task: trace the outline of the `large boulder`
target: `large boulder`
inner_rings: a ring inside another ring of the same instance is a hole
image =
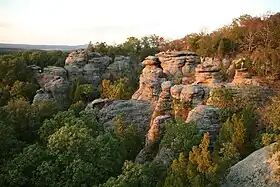
[[[66,79],[67,79],[67,72],[64,68],[60,67],[52,66],[47,66],[49,67],[45,67],[42,72],[38,81],[39,85],[42,87],[47,83],[52,80],[56,77],[58,76],[63,78]]]
[[[118,79],[121,77],[129,75],[130,76],[135,76],[134,72],[135,72],[138,67],[138,63],[130,57],[124,56],[116,56],[114,59],[113,63],[112,63],[107,67],[103,76],[104,79]]]
[[[51,93],[56,103],[58,109],[62,110],[67,108],[69,105],[69,92],[71,84],[68,81],[61,77],[58,76],[56,77],[44,85],[44,88],[47,93]]]
[[[73,81],[72,82],[76,80],[78,77],[82,77],[83,75],[83,71],[75,65],[71,65],[73,66],[65,66],[65,68],[68,74],[68,77],[69,81]]]
[[[34,96],[33,103],[42,102],[53,102],[54,100],[54,98],[53,98],[51,93],[48,93],[43,90],[44,89],[40,89],[36,91],[36,95]]]
[[[209,62],[205,62],[202,64],[200,64],[196,67],[195,72],[195,82],[198,83],[202,83],[207,85],[211,85],[224,82],[223,81],[223,78],[221,72],[220,73],[221,68],[219,64],[213,63],[213,64]]]
[[[156,54],[156,55],[161,63],[161,67],[163,68],[163,72],[169,76],[173,77],[180,76],[192,76],[193,73],[195,68],[200,62],[200,60],[196,53],[191,52],[187,51],[173,51],[171,52],[163,52]]]
[[[104,127],[106,131],[112,131],[114,128],[114,121],[118,115],[122,114],[124,118],[124,123],[127,124],[131,124],[136,125],[139,130],[147,132],[149,127],[150,118],[152,111],[152,107],[150,103],[150,102],[145,101],[129,100],[106,100],[102,101],[99,99],[98,101],[94,102],[93,107],[88,107],[88,111],[93,109],[95,105],[99,104],[100,105],[103,101],[104,106],[100,107],[97,112],[101,122],[104,124]]]
[[[222,187],[266,187],[280,187],[280,182],[275,177],[275,172],[279,167],[277,156],[280,156],[280,152],[275,152],[277,153],[272,154],[272,150],[275,144],[270,145],[262,148],[254,152],[247,157],[230,168],[228,174],[225,178],[223,182]]]
[[[181,89],[180,97],[180,101],[189,105],[190,106],[195,107],[195,106],[203,104],[205,98],[206,99],[208,97],[209,93],[209,88],[205,86],[201,85],[197,84],[199,85],[193,84],[195,85],[184,85],[182,91]]]
[[[217,107],[206,105],[199,105],[189,112],[186,122],[194,122],[199,129],[201,134],[207,133],[208,131],[211,139],[211,142],[214,142],[221,126],[220,119],[220,109]]]

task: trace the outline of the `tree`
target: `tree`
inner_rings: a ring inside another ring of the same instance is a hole
[[[23,98],[29,101],[32,101],[36,93],[36,91],[38,88],[39,87],[35,84],[27,82],[17,81],[16,80],[10,90],[10,96],[15,99],[18,99]]]
[[[166,126],[165,133],[161,141],[161,142],[160,146],[172,149],[175,153],[179,153],[184,152],[186,153],[190,151],[194,145],[198,145],[200,140],[200,136],[199,131],[194,123],[185,123],[185,122],[181,120],[177,120],[175,121],[171,121],[166,123]]]
[[[199,146],[194,146],[189,154],[188,173],[188,177],[193,187],[194,186],[203,186],[211,184],[216,182],[214,176],[217,169],[217,165],[213,160],[210,153],[209,149],[210,141],[209,133],[208,132],[204,134],[204,135]]]
[[[144,141],[144,132],[140,132],[135,125],[131,124],[129,125],[125,124],[123,117],[123,115],[118,115],[115,120],[115,130],[114,130],[116,137],[120,139],[126,150],[126,159],[129,160],[134,160],[137,155],[141,149],[143,145]]]
[[[34,173],[36,169],[44,160],[48,158],[48,153],[43,147],[38,144],[34,144],[27,147],[23,150],[23,152],[15,156],[16,157],[6,164],[4,168],[4,172],[1,178],[2,178],[1,182],[3,186],[33,186],[33,185],[32,181],[36,181],[36,178],[34,178]]]
[[[7,105],[2,108],[3,110],[0,114],[0,118],[2,119],[5,124],[9,124],[15,132],[18,140],[23,141],[28,143],[32,143],[38,138],[37,134],[37,130],[39,129],[40,122],[39,124],[39,117],[37,112],[35,108],[26,101],[24,100],[12,100]]]
[[[104,184],[99,186],[102,187],[133,187],[137,186],[142,187],[151,187],[155,186],[153,179],[152,171],[148,164],[144,164],[144,165],[134,163],[130,161],[126,161],[124,164],[122,171],[122,175],[121,173],[117,178],[111,178]]]
[[[74,97],[74,100],[73,98],[74,103],[79,102],[77,101],[82,101],[81,90],[81,89],[79,82],[76,86]]]
[[[6,126],[1,120],[0,123],[0,165],[1,165],[7,162],[7,160],[9,160],[17,153],[21,151],[25,144],[17,139],[16,137],[16,133],[14,131],[10,126],[6,124]]]
[[[187,172],[188,160],[183,153],[180,153],[178,159],[174,160],[167,174],[167,176],[165,180],[164,187],[185,187],[190,186],[188,179]]]
[[[218,56],[219,58],[223,58],[224,56],[225,49],[224,42],[223,38],[222,38],[219,43],[218,50],[217,49]]]

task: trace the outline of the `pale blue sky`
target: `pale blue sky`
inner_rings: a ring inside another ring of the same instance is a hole
[[[119,43],[124,41],[127,37],[132,36],[140,37],[145,35],[154,34],[172,39],[180,38],[191,32],[198,32],[206,28],[210,31],[226,24],[231,23],[232,19],[246,13],[253,15],[262,15],[269,11],[274,12],[280,11],[280,0],[177,0],[76,0],[0,0],[0,42],[15,43],[42,44],[65,44],[72,45],[88,43],[90,41],[104,41],[110,43],[114,42]]]

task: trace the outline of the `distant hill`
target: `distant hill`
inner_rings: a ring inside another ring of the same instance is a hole
[[[77,49],[85,48],[88,46],[86,45],[69,46],[67,45],[38,45],[20,44],[14,44],[4,43],[0,43],[0,51],[6,51],[23,50],[27,50],[25,49],[32,50],[56,50],[69,51]]]

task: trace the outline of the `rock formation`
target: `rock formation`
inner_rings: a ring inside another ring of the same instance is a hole
[[[184,76],[184,82],[189,83],[194,74],[195,67],[200,63],[200,58],[195,53],[186,51],[182,51],[178,52],[163,52],[159,53],[154,56],[149,56],[141,63],[145,66],[140,77],[140,86],[139,88],[132,97],[132,99],[141,100],[148,100],[153,102],[157,101],[161,92],[161,85],[165,80],[173,81],[177,79],[182,79]]]
[[[172,119],[170,115],[165,115],[161,116],[158,116],[154,119],[152,124],[147,134],[146,139],[146,145],[148,145],[152,144],[160,139],[161,136],[163,135],[164,127],[165,122]]]
[[[172,85],[173,84],[169,81],[166,81],[161,84],[161,88],[162,92],[160,93],[158,101],[156,103],[154,111],[153,116],[164,115],[171,115],[172,111],[171,104],[171,100],[170,89]]]
[[[259,83],[258,84],[257,80],[253,79],[249,72],[247,68],[244,68],[240,69],[236,69],[234,78],[232,82],[232,84],[237,85],[237,86],[240,85],[257,85],[258,87]]]
[[[139,64],[134,60],[130,57],[121,56],[117,56],[113,59],[114,58],[108,56],[104,56],[96,52],[92,52],[88,50],[78,50],[70,53],[66,59],[64,68],[60,67],[51,66],[45,67],[42,72],[41,67],[35,66],[30,66],[41,88],[41,89],[34,98],[34,102],[37,102],[41,100],[48,100],[49,95],[56,102],[59,109],[62,109],[68,107],[68,100],[69,90],[71,86],[77,79],[81,79],[89,84],[93,84],[95,88],[98,88],[102,80],[105,79],[116,80],[124,76],[131,75],[135,75],[139,68]]]
[[[229,173],[225,178],[223,184],[220,186],[225,187],[264,187],[268,186],[273,187],[280,187],[280,181],[277,181],[275,177],[275,172],[278,167],[277,161],[278,162],[277,158],[280,154],[279,152],[272,154],[272,150],[275,144],[271,144],[254,152],[241,161],[236,164],[229,169]]]
[[[144,60],[142,64],[145,66],[140,77],[139,85],[140,85],[138,90],[133,94],[132,99],[139,100],[145,100],[153,102],[157,101],[161,92],[161,83],[165,81],[166,80],[165,75],[160,67],[160,63],[156,57],[150,56]]]
[[[214,64],[207,62],[202,63],[204,64],[200,64],[196,67],[195,72],[195,82],[198,83],[202,83],[206,85],[211,85],[219,83],[222,83],[223,81],[222,75],[220,71],[221,71],[221,68],[219,64]]]
[[[177,52],[163,52],[156,54],[156,55],[161,63],[161,67],[163,68],[163,72],[169,76],[183,76],[188,77],[186,76],[191,76],[194,71],[195,67],[200,63],[200,59],[197,54],[192,52],[186,51],[181,51]]]
[[[127,100],[116,100],[102,99],[98,99],[88,104],[86,111],[89,112],[93,111],[97,107],[96,113],[100,120],[103,124],[106,131],[110,131],[114,129],[114,121],[118,114],[119,115],[123,115],[125,124],[132,124],[136,125],[138,129],[144,132],[147,132],[149,128],[149,124],[151,116],[152,111],[152,107],[150,102],[145,101]]]
[[[199,128],[202,135],[207,132],[209,132],[209,136],[210,134],[211,141],[215,141],[215,139],[218,133],[221,126],[220,119],[220,109],[217,107],[205,105],[199,105],[190,111],[187,119],[186,122],[194,122],[198,128]]]
[[[143,164],[146,161],[150,158],[154,156],[158,148],[158,144],[163,134],[165,127],[165,122],[170,120],[172,119],[171,116],[167,115],[162,115],[164,116],[158,116],[152,120],[151,124],[150,125],[149,130],[146,136],[146,140],[144,148],[140,151],[135,159],[135,162]]]

